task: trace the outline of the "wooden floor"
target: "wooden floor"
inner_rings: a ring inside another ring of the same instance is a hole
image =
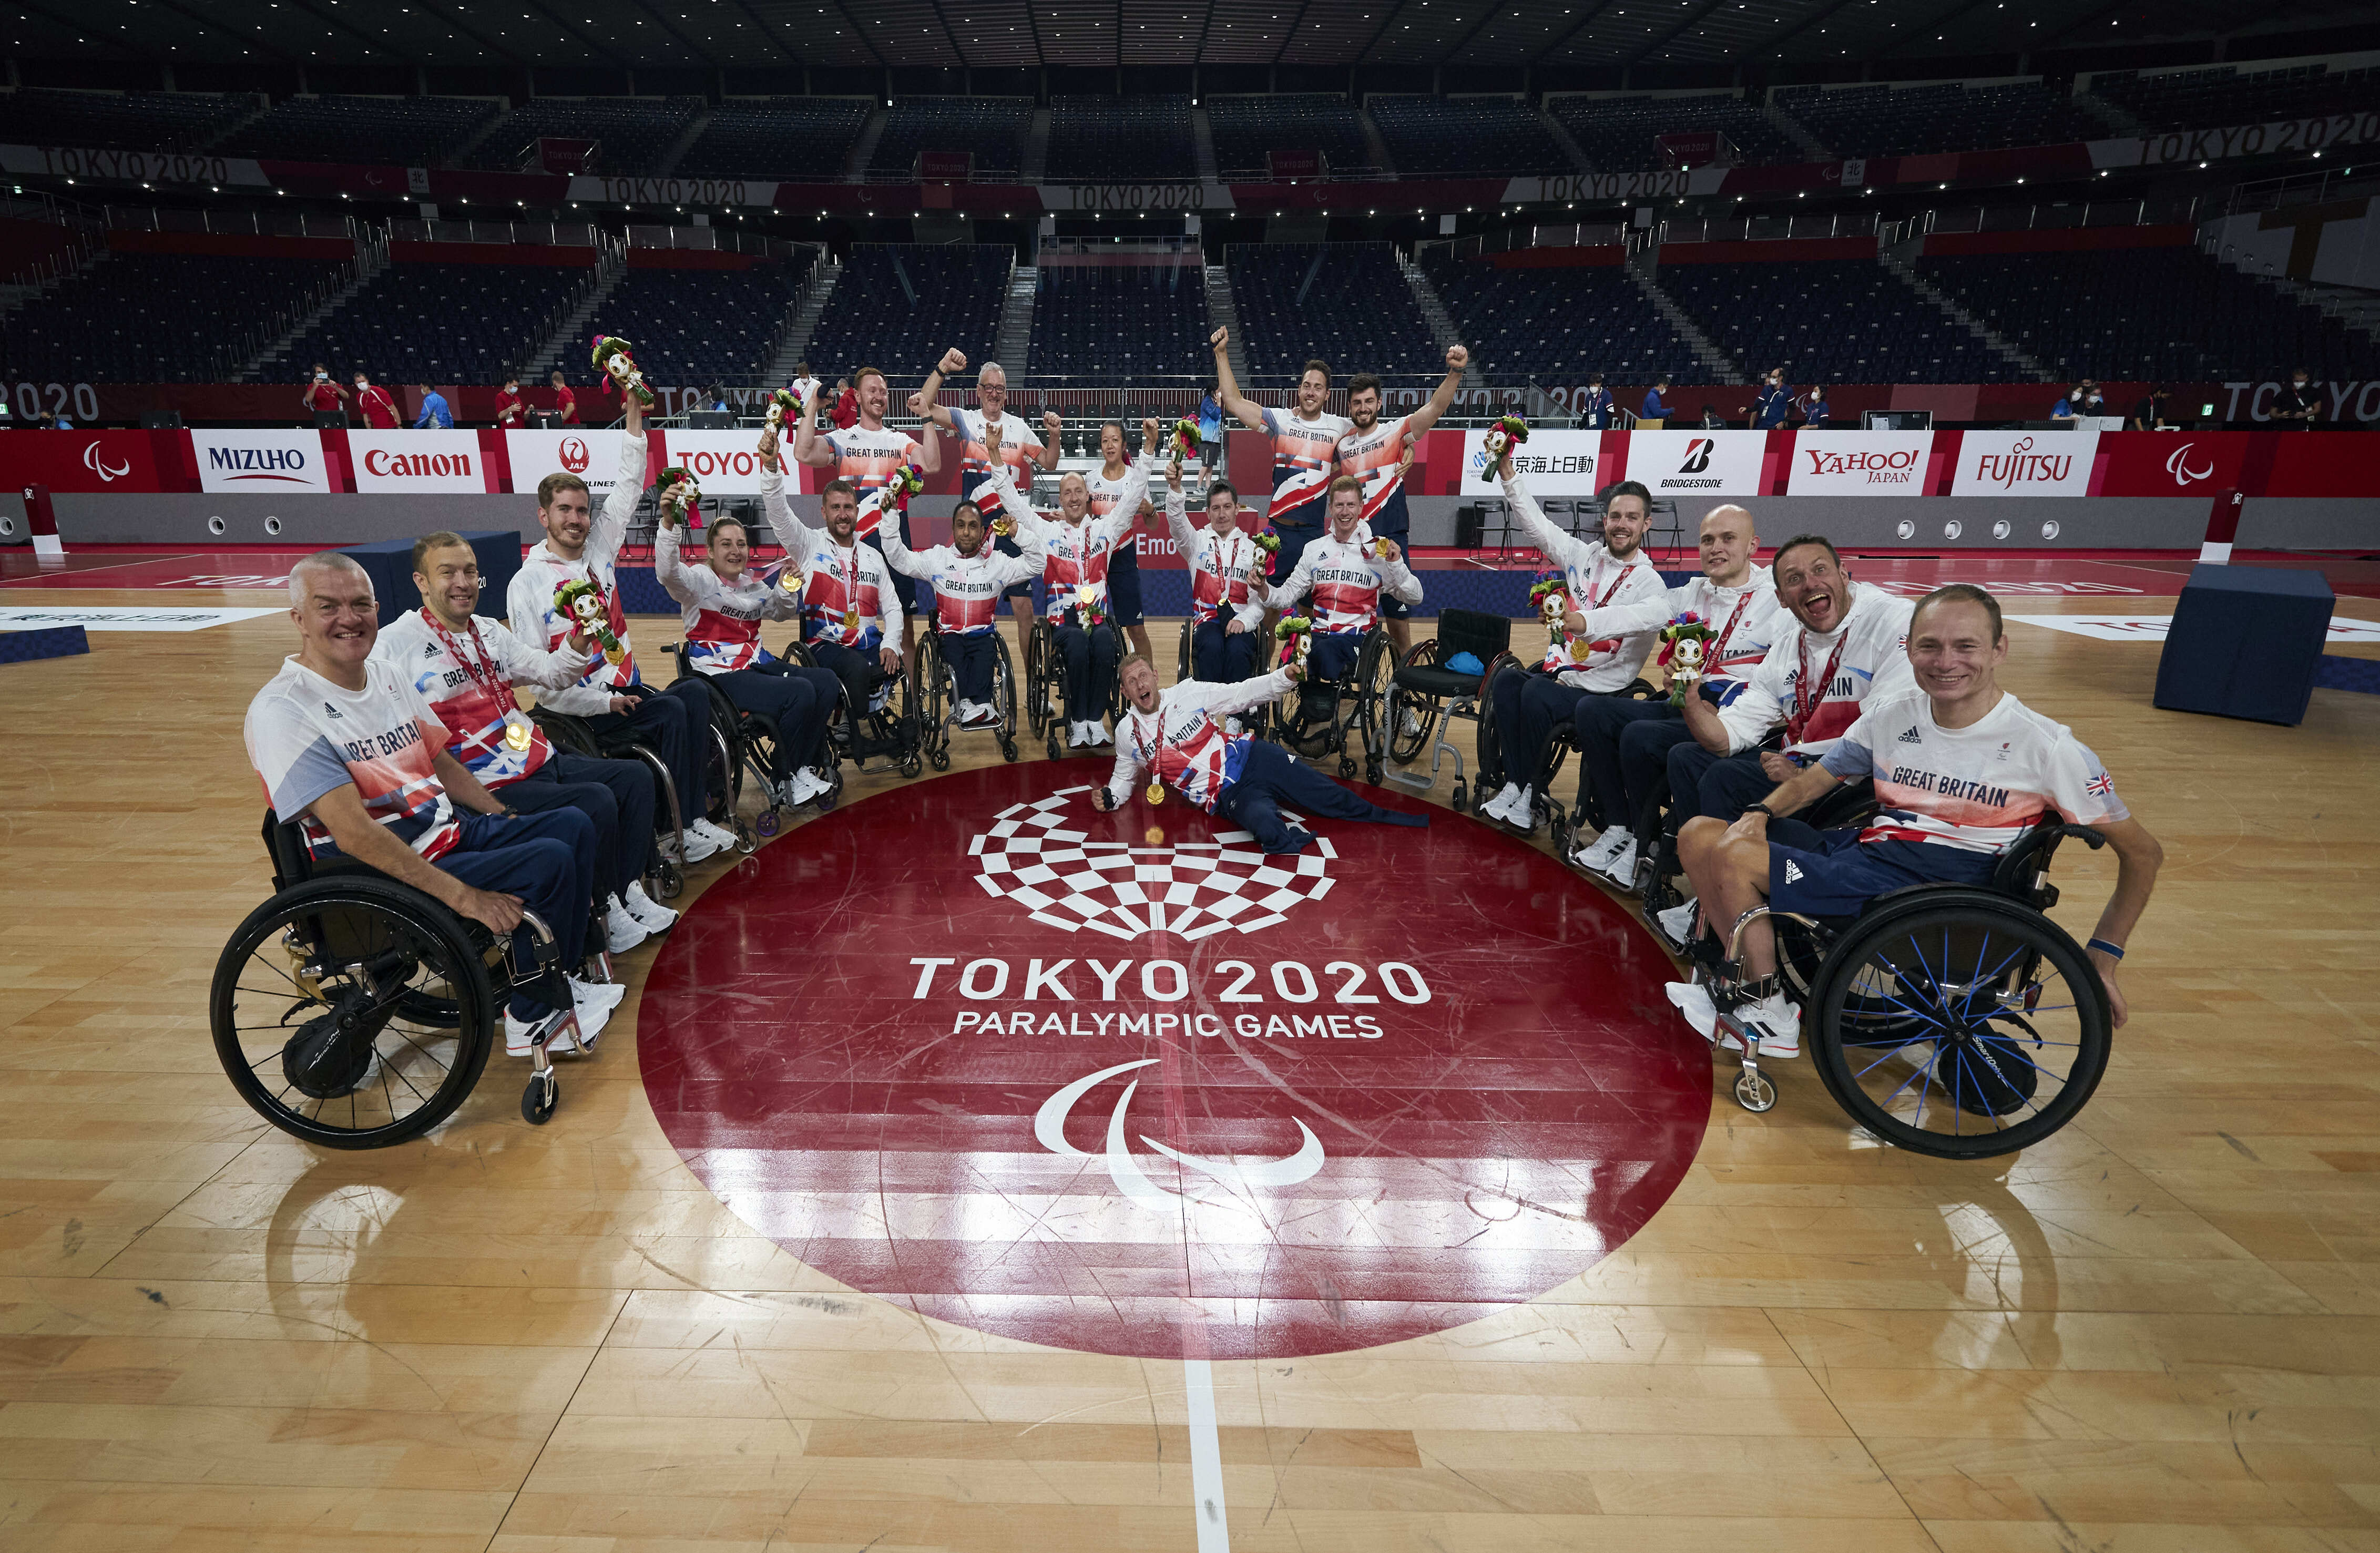
[[[203,992],[224,940],[270,889],[237,728],[246,701],[294,644],[271,617],[184,636],[93,635],[90,657],[0,668],[0,1549],[976,1549],[1019,1553],[1196,1548],[1182,1365],[1040,1350],[922,1319],[832,1283],[741,1224],[677,1159],[638,1082],[634,994],[548,1129],[521,1122],[515,1084],[492,1082],[431,1140],[362,1157],[310,1149],[265,1126],[233,1097],[207,1042]],[[1632,1548],[2279,1553],[2380,1548],[2380,1067],[2373,990],[2380,952],[2380,698],[2323,691],[2292,731],[2150,710],[2155,649],[2018,627],[2007,683],[2095,745],[2169,859],[2127,966],[2133,1021],[2090,1109],[2052,1144],[1993,1167],[1937,1162],[1855,1141],[1811,1074],[1789,1063],[1778,1110],[1753,1118],[1714,1085],[1710,1131],[1687,1182],[1645,1230],[1589,1273],[1499,1317],[1371,1353],[1214,1366],[1232,1548],[1306,1553]],[[2111,877],[2105,857],[2060,856],[2069,928],[2087,928]],[[10,601],[155,604],[156,595],[81,590]],[[2106,609],[2106,601],[2025,601],[2029,612]]]

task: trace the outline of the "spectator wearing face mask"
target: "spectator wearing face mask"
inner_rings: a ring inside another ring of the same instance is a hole
[[[2171,424],[2165,417],[2165,402],[2169,396],[2168,389],[2162,385],[2152,385],[2145,395],[2135,405],[2131,419],[2131,430],[2152,431],[2168,428]]]
[[[1830,423],[1831,417],[1830,407],[1826,398],[1827,391],[1823,385],[1814,385],[1803,407],[1803,424],[1808,427],[1824,427]]]
[[[2086,394],[2086,384],[2077,382],[2069,393],[2055,403],[2050,413],[2052,419],[2070,419],[2082,412],[2082,406]]]
[[[1583,428],[1590,430],[1608,430],[1614,425],[1615,406],[1612,396],[1604,386],[1601,375],[1597,373],[1590,376],[1587,389],[1575,406]]]
[[[2301,367],[2293,370],[2291,381],[2282,385],[2273,400],[2271,416],[2274,420],[2290,423],[2283,429],[2310,430],[2322,414],[2322,397],[2320,390],[2311,382],[2307,369]]]
[[[1786,383],[1783,368],[1772,368],[1763,382],[1749,422],[1754,429],[1772,430],[1786,426],[1792,405],[1792,396]]]

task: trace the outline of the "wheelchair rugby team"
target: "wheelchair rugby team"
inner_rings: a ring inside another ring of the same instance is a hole
[[[1354,420],[1323,413],[1330,370],[1310,362],[1293,411],[1258,407],[1235,388],[1219,330],[1214,342],[1224,407],[1271,442],[1277,468],[1269,527],[1255,528],[1228,481],[1207,482],[1205,525],[1189,523],[1181,446],[1146,419],[1139,457],[1126,458],[1121,424],[1102,427],[1099,479],[1067,475],[1057,512],[1037,512],[1025,494],[1055,446],[1003,410],[1005,374],[987,363],[979,410],[941,408],[934,394],[966,361],[952,350],[913,399],[923,444],[884,425],[884,374],[857,372],[858,424],[813,431],[817,401],[788,408],[796,459],[833,469],[814,520],[785,500],[777,425],[761,433],[763,503],[786,560],[756,571],[745,525],[714,516],[687,560],[688,481],[663,471],[654,569],[683,613],[678,677],[664,688],[644,678],[621,599],[616,561],[646,482],[647,438],[638,395],[628,393],[617,479],[597,509],[582,479],[551,474],[537,488],[540,528],[498,618],[481,613],[475,552],[452,531],[422,537],[412,558],[423,605],[382,629],[370,576],[337,551],[306,557],[289,577],[298,649],[249,704],[244,739],[277,820],[295,827],[308,855],[365,865],[517,944],[533,913],[565,974],[512,980],[503,1021],[510,1055],[589,1050],[621,993],[602,959],[671,928],[677,867],[751,850],[735,800],[747,762],[776,812],[836,801],[839,761],[887,758],[915,775],[921,742],[941,766],[950,729],[991,731],[1011,760],[1017,698],[1049,724],[1050,753],[1112,744],[1115,766],[1092,802],[1112,810],[1144,776],[1252,831],[1270,853],[1312,843],[1292,812],[1401,825],[1427,821],[1371,804],[1293,758],[1346,751],[1354,706],[1376,783],[1384,747],[1408,763],[1444,717],[1478,718],[1479,819],[1524,836],[1551,821],[1565,862],[1644,902],[1647,921],[1673,951],[1717,973],[1670,986],[1670,999],[1703,1036],[1764,1057],[1798,1057],[1803,1022],[1771,918],[1843,919],[1912,885],[1986,883],[2002,857],[2040,826],[2086,826],[2118,855],[2118,881],[2086,945],[2113,1025],[2126,1018],[2118,968],[2162,860],[2092,749],[1995,683],[2008,649],[1998,602],[1982,588],[1951,583],[1912,602],[1858,581],[1828,539],[1795,535],[1759,567],[1753,514],[1728,503],[1701,519],[1699,576],[1669,588],[1644,552],[1651,498],[1633,481],[1608,491],[1599,541],[1549,522],[1513,465],[1508,433],[1488,436],[1509,508],[1549,565],[1547,655],[1532,667],[1505,653],[1477,666],[1404,641],[1403,619],[1424,590],[1406,560],[1403,479],[1416,438],[1449,407],[1467,358],[1451,349],[1447,381],[1420,410],[1382,426],[1378,379],[1353,379]],[[1165,519],[1190,571],[1191,602],[1176,683],[1160,689],[1141,627],[1134,536],[1160,478]],[[960,443],[964,491],[945,546],[909,542],[909,467],[937,469],[943,435]],[[1040,578],[1049,586],[1017,682],[996,627],[997,602]],[[1267,619],[1302,605],[1308,645],[1269,671]],[[1549,792],[1565,747],[1580,757],[1575,818]],[[784,658],[761,647],[763,623],[799,622]],[[916,649],[915,583],[932,588],[926,649]],[[1638,677],[1658,644],[1672,695]],[[920,731],[920,698],[942,726]]]

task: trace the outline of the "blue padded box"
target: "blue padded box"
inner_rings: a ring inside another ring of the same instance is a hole
[[[2176,606],[2160,662],[2154,696],[2155,707],[2295,726],[2301,722],[2309,706],[2336,599],[2320,570],[2201,564],[2194,567]]]

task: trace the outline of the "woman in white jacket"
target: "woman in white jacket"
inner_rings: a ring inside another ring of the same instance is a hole
[[[748,537],[741,521],[722,516],[709,524],[703,562],[688,566],[680,554],[685,521],[684,486],[674,483],[660,494],[661,523],[654,543],[656,577],[682,608],[682,624],[691,668],[714,681],[738,709],[772,718],[779,731],[770,772],[776,801],[791,808],[832,790],[824,776],[826,728],[839,693],[839,683],[832,672],[789,664],[769,653],[759,640],[761,623],[799,617],[801,592],[776,586],[747,571]]]

